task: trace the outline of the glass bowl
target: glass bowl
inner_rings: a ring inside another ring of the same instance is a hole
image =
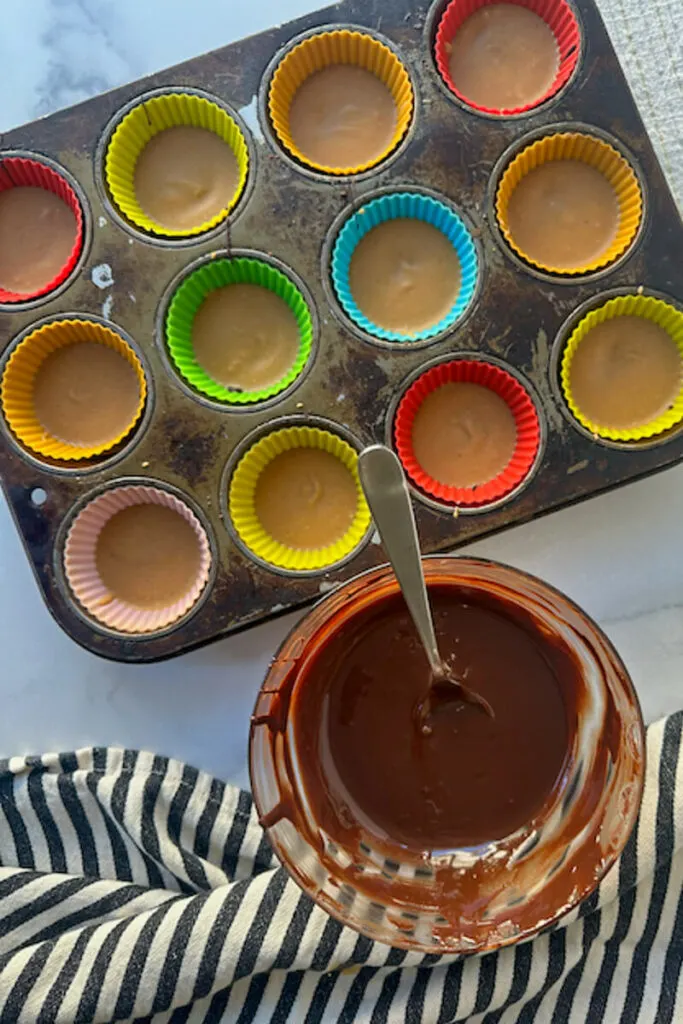
[[[306,671],[329,638],[367,608],[399,590],[389,566],[371,570],[347,582],[316,605],[292,630],[272,663],[257,700],[250,731],[250,773],[257,813],[277,856],[300,887],[330,915],[371,939],[413,951],[444,954],[483,953],[537,934],[557,921],[595,889],[623,850],[638,814],[643,787],[645,736],[639,704],[630,677],[612,645],[596,624],[563,594],[536,578],[498,563],[461,557],[426,557],[423,562],[428,585],[484,592],[520,608],[543,636],[569,653],[577,667],[574,722],[570,722],[570,749],[561,778],[535,819],[503,840],[475,848],[423,853],[354,828],[347,847],[332,839],[315,819],[307,796],[292,708],[305,696]],[[461,777],[453,785],[467,785]]]

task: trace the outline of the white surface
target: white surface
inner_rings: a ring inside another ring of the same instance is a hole
[[[172,755],[243,786],[247,782],[245,753],[249,713],[268,661],[294,619],[294,615],[167,663],[140,668],[104,662],[78,648],[54,623],[41,600],[4,501],[0,497],[0,691],[4,712],[0,719],[0,756],[97,744],[120,744]],[[633,675],[648,721],[683,705],[683,555],[680,548],[683,517],[683,471],[683,467],[472,546],[471,552],[496,558],[538,574],[565,591],[603,625],[620,650]],[[27,0],[3,10],[0,43],[0,132],[50,111],[320,6],[315,0],[273,0],[248,7],[231,0],[95,0]],[[679,135],[663,135],[654,98],[675,62],[670,49],[644,71],[633,45],[633,26],[623,0],[603,0],[602,6],[646,117],[651,119],[659,151],[675,192],[683,196]],[[648,30],[671,38],[660,18],[662,8],[670,21],[679,0],[661,0]]]

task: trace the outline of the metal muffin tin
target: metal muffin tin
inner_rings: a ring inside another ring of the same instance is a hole
[[[0,478],[37,579],[51,613],[73,639],[96,654],[123,661],[148,662],[174,655],[310,602],[343,580],[384,560],[380,546],[368,542],[335,569],[307,576],[284,575],[247,556],[226,523],[225,476],[248,436],[260,436],[272,421],[323,417],[362,444],[384,440],[390,410],[420,367],[462,352],[494,357],[530,386],[541,410],[543,453],[520,491],[489,509],[462,516],[415,500],[423,550],[433,553],[530,519],[675,464],[683,459],[683,432],[679,430],[643,445],[615,446],[594,440],[564,410],[557,382],[557,347],[580,310],[616,293],[641,289],[678,305],[683,297],[683,226],[593,0],[574,2],[582,32],[582,56],[572,80],[555,99],[529,114],[497,120],[468,110],[443,87],[431,54],[433,34],[446,0],[384,0],[379,4],[346,0],[338,5],[216,51],[0,136],[0,158],[16,153],[48,158],[74,178],[85,213],[85,248],[76,272],[56,292],[25,305],[0,306],[0,371],[18,338],[40,321],[69,314],[102,317],[132,339],[147,369],[150,394],[141,426],[116,454],[87,469],[48,466],[22,449],[0,422]],[[481,263],[478,290],[468,314],[447,335],[414,347],[376,344],[344,325],[330,303],[329,267],[322,259],[338,216],[377,191],[414,188],[439,195],[463,214],[477,241]],[[244,249],[272,256],[302,280],[314,306],[316,358],[295,387],[261,406],[220,408],[193,395],[170,370],[163,348],[161,319],[171,283],[200,258]],[[152,636],[123,636],[100,626],[74,604],[61,568],[63,542],[70,523],[87,498],[122,480],[171,488],[197,509],[210,537],[215,562],[208,590],[194,609],[176,625]],[[491,200],[499,171],[524,140],[569,124],[613,139],[635,168],[644,191],[644,220],[634,245],[614,266],[582,279],[554,279],[527,268],[507,249],[495,224]],[[332,179],[301,168],[280,149],[266,120],[265,93],[275,62],[292,39],[317,28],[340,24],[369,29],[387,40],[406,65],[416,92],[416,110],[406,138],[382,166],[352,178]],[[179,244],[150,239],[114,214],[102,180],[103,146],[127,105],[156,89],[202,90],[237,115],[248,140],[251,163],[246,191],[225,223],[208,234]]]

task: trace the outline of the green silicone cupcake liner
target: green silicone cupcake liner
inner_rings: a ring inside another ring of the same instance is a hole
[[[285,274],[267,262],[249,257],[215,259],[190,273],[174,292],[167,313],[165,327],[166,345],[173,364],[179,373],[194,389],[211,398],[229,404],[245,405],[264,401],[279,394],[290,386],[304,370],[311,353],[313,341],[313,321],[308,305],[301,292]],[[299,328],[299,347],[296,359],[284,377],[265,389],[251,391],[233,390],[212,378],[197,362],[192,344],[192,331],[194,319],[201,305],[212,291],[234,284],[251,284],[267,289],[285,301],[295,317]]]

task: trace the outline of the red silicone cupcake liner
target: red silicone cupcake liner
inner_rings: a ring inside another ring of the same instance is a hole
[[[575,14],[565,0],[504,0],[526,8],[542,18],[554,34],[558,46],[559,66],[555,79],[547,92],[531,104],[510,109],[496,109],[484,107],[475,103],[457,89],[451,78],[449,68],[449,47],[456,34],[468,17],[481,8],[500,2],[500,0],[452,0],[444,12],[437,28],[434,53],[437,66],[443,80],[451,91],[470,108],[485,113],[502,116],[510,116],[523,113],[536,108],[558,93],[571,77],[576,67],[580,52],[580,30]]]
[[[398,406],[394,424],[394,439],[397,452],[405,470],[413,483],[427,495],[455,506],[481,506],[503,498],[514,490],[527,476],[537,455],[540,443],[540,425],[535,406],[527,391],[513,376],[491,363],[475,360],[457,360],[437,365],[420,376],[407,391]],[[504,470],[488,482],[470,487],[455,487],[442,484],[424,472],[413,453],[412,432],[416,414],[427,396],[445,384],[454,382],[473,383],[488,388],[504,400],[513,414],[517,430],[517,441],[513,455]]]
[[[47,165],[35,160],[19,157],[9,157],[0,160],[0,193],[15,187],[37,187],[52,193],[64,201],[74,214],[76,229],[74,244],[70,255],[56,276],[39,289],[28,293],[16,293],[0,288],[0,303],[26,302],[47,294],[64,282],[74,268],[80,256],[83,245],[83,212],[78,198],[74,190],[62,176]]]

